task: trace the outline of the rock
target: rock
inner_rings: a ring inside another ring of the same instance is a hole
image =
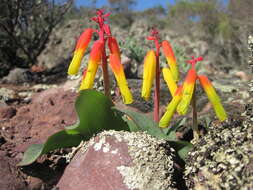
[[[201,138],[195,145],[194,150],[190,152],[187,160],[186,161],[186,166],[185,177],[186,183],[189,189],[233,189],[237,190],[242,189],[253,189],[253,158],[252,154],[253,146],[253,121],[247,113],[247,117],[240,119],[232,119],[228,122],[222,124],[218,123],[214,123],[210,126],[208,134]]]
[[[20,84],[26,82],[30,82],[31,80],[31,74],[29,70],[28,69],[16,68],[12,70],[11,70],[7,76],[2,79],[3,84],[4,83],[15,84]]]
[[[19,107],[16,110],[16,115],[10,118],[1,124],[1,133],[5,135],[5,139],[9,142],[15,142],[14,149],[10,149],[11,152],[23,152],[30,144],[37,143],[42,143],[51,135],[67,126],[75,123],[77,118],[74,108],[74,103],[77,93],[69,91],[65,91],[60,88],[52,88],[39,93],[36,93],[32,96],[30,104]]]
[[[66,61],[64,60],[69,60],[72,56],[73,51],[75,47],[76,41],[79,37],[83,30],[84,30],[90,26],[91,22],[85,23],[82,18],[82,20],[70,20],[64,24],[58,27],[53,31],[51,36],[50,37],[49,42],[46,46],[46,47],[39,56],[38,59],[38,66],[39,66],[45,69],[51,69],[60,65],[58,64],[62,64]]]
[[[5,119],[0,121],[0,153],[3,152],[7,160],[12,160],[14,166],[23,158],[23,153],[29,145],[37,143],[44,143],[49,136],[61,130],[66,126],[72,125],[76,122],[77,118],[74,108],[74,102],[77,95],[76,93],[69,90],[67,92],[61,88],[51,88],[38,93],[33,94],[31,97],[31,101],[29,104],[15,107],[15,108],[4,106],[0,108],[0,113],[1,117],[5,114]],[[62,155],[67,154],[69,150],[58,150],[55,154],[39,157],[38,162],[22,168],[22,181],[26,183],[26,186],[19,189],[51,189],[52,186],[56,184],[63,172],[66,165],[66,162],[62,159]],[[16,180],[9,178],[2,178],[5,179],[7,185],[11,181],[14,185]],[[2,172],[5,173],[5,170],[1,168],[1,162],[0,165],[0,179]],[[5,186],[1,186],[1,178],[0,180],[0,189],[6,189]],[[17,171],[16,167],[12,171]],[[19,188],[11,188],[15,190]],[[0,157],[0,163],[1,161],[1,155]],[[35,178],[31,178],[32,175]]]
[[[9,119],[13,117],[16,113],[16,109],[12,107],[6,106],[2,106],[4,107],[0,107],[0,120],[5,119]]]
[[[21,176],[20,176],[16,166],[15,165],[11,160],[6,158],[5,155],[0,152],[0,166],[1,170],[0,175],[0,189],[5,190],[21,190],[25,189],[25,184],[22,180]]]
[[[5,102],[16,98],[16,94],[15,91],[7,88],[1,87],[0,90],[0,102],[4,102],[3,103]]]
[[[145,133],[136,133],[109,131],[104,131],[89,141],[79,145],[80,149],[67,167],[57,186],[61,190],[78,190],[82,189],[93,190],[130,190],[134,189],[145,190],[166,190],[175,189],[173,180],[174,170],[174,165],[173,161],[174,157],[174,152],[164,140],[159,140],[150,136]]]

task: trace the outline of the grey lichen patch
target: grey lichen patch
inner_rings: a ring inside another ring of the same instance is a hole
[[[120,131],[105,131],[99,134],[100,137],[105,136],[112,136],[116,138],[119,143],[123,141],[127,143],[128,147],[128,151],[130,155],[133,160],[133,164],[130,166],[121,166],[117,167],[118,171],[120,172],[123,177],[123,182],[127,185],[129,189],[150,190],[166,190],[173,189],[174,184],[172,179],[174,171],[174,165],[173,161],[174,155],[174,150],[163,140],[159,140],[145,133],[137,132],[139,133],[132,133]]]
[[[187,159],[186,163],[185,178],[187,186],[191,189],[199,190],[200,189],[223,189],[244,190],[253,189],[253,123],[251,119],[252,115],[246,110],[244,114],[246,116],[242,119],[235,119],[223,124],[213,124],[210,126],[208,134],[195,144],[194,150],[189,153],[188,161]]]
[[[105,143],[106,142],[105,137],[101,137],[99,140],[99,142],[95,143],[93,147],[95,151],[97,151],[101,150],[102,147]]]

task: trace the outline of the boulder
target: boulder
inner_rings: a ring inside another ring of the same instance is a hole
[[[145,190],[166,190],[175,189],[173,179],[174,171],[175,173],[173,158],[174,160],[174,150],[163,140],[159,140],[145,133],[138,132],[136,133],[132,133],[120,131],[104,131],[89,141],[82,144],[78,147],[80,148],[66,169],[57,186],[61,190],[78,190],[82,189],[91,190],[130,190],[134,189]]]

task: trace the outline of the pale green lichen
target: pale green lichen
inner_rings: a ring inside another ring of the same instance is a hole
[[[234,119],[229,122],[222,124],[213,124],[210,126],[208,134],[195,144],[194,150],[190,152],[186,164],[185,177],[186,183],[189,189],[201,190],[203,189],[218,190],[223,189],[244,190],[253,189],[253,123],[251,120],[253,116],[251,111],[246,110],[244,114],[246,116],[242,119]]]

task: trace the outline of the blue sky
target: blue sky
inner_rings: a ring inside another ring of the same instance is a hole
[[[160,5],[164,7],[165,8],[167,8],[167,5],[170,4],[174,4],[175,2],[175,0],[136,0],[137,3],[136,4],[133,8],[135,10],[141,11],[148,8],[152,8],[152,7]],[[91,4],[91,0],[76,0],[76,5],[79,6],[83,5],[84,6],[90,6]],[[101,7],[104,5],[108,5],[108,4],[107,0],[97,0],[97,2],[96,7],[100,8]],[[222,0],[224,4],[227,4],[228,0]]]
[[[138,0],[135,2],[137,2],[135,6],[133,7],[135,11],[136,10],[142,10],[153,7],[159,5],[161,5],[166,8],[168,3],[172,4],[176,1],[174,0]],[[89,6],[91,1],[89,0],[76,0],[76,5],[78,6],[82,5],[85,6]],[[108,5],[107,0],[97,0],[97,4],[96,5],[98,8],[104,5]]]

